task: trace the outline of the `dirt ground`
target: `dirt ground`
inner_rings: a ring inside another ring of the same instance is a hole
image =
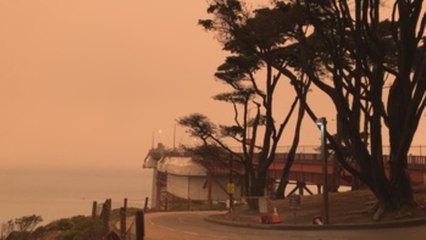
[[[373,216],[370,210],[375,203],[375,199],[372,193],[366,189],[361,189],[363,190],[335,193],[329,193],[329,223],[334,224],[367,223],[374,223]],[[268,212],[267,216],[271,217],[273,212],[274,207],[276,208],[280,219],[282,223],[293,224],[312,224],[313,218],[321,215],[322,203],[322,195],[306,195],[301,197],[300,207],[296,208],[290,208],[289,199],[279,200],[267,200]],[[426,197],[426,185],[418,185],[413,187],[416,203],[417,201],[419,207],[407,209],[397,212],[385,212],[380,221],[380,222],[389,221],[396,221],[402,219],[426,217],[426,210],[422,207]],[[236,207],[233,213],[229,213],[221,217],[229,220],[246,222],[259,223],[261,220],[261,215],[258,211],[248,210],[247,205],[241,205]]]

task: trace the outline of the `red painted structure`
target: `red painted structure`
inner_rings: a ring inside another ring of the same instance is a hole
[[[314,184],[321,185],[323,181],[321,155],[316,153],[300,153],[295,156],[294,162],[290,170],[289,180]],[[410,155],[408,158],[408,170],[413,183],[423,183],[426,175],[426,156],[416,156]],[[334,178],[337,186],[351,186],[352,180],[352,175],[332,161],[328,160],[328,171],[329,179],[333,179],[333,175],[337,177]],[[272,179],[280,179],[287,155],[287,153],[278,153],[275,160],[269,168],[268,176]],[[389,157],[385,156],[385,162],[388,162]]]
[[[318,153],[299,153],[295,155],[294,162],[290,170],[289,180],[296,183],[296,187],[289,195],[298,189],[301,196],[303,192],[305,190],[312,194],[309,189],[304,185],[308,184],[317,185],[319,193],[324,179],[323,175],[321,155]],[[212,185],[216,184],[225,192],[227,192],[226,186],[217,181],[218,177],[231,177],[229,166],[230,164],[229,159],[221,159],[224,161],[208,161],[192,155],[193,160],[204,166],[207,171],[206,176],[206,182],[204,188],[208,189],[207,194],[207,198],[211,203],[212,195]],[[328,178],[334,187],[345,186],[351,186],[353,181],[352,175],[341,167],[333,160],[333,156],[329,156],[328,163]],[[408,155],[408,170],[413,183],[426,183],[426,156],[422,156]],[[284,168],[287,157],[287,153],[277,153],[275,159],[269,168],[268,175],[268,190],[270,194],[274,191],[276,184],[280,179]],[[168,201],[172,201],[172,197],[167,192],[167,173],[158,172],[155,178],[156,188],[156,205],[161,209],[168,209]],[[244,179],[240,177],[244,174],[244,168],[241,162],[234,159],[232,166],[233,172],[238,174],[232,174],[233,181],[240,187],[243,194],[242,183]],[[389,162],[389,157],[385,155],[384,159],[385,163]],[[188,198],[188,209],[190,209],[190,201]]]

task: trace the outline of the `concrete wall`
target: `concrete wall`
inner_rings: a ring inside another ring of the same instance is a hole
[[[178,175],[168,174],[167,177],[167,191],[172,194],[176,196],[184,199],[199,200],[208,200],[208,189],[207,178],[203,176],[182,176]],[[228,179],[224,177],[220,177],[215,181],[212,182],[212,195],[211,193],[212,200],[223,201],[228,199],[229,195],[218,186],[218,181],[226,190],[226,184],[228,183]],[[235,199],[239,199],[241,195],[240,186],[236,186],[234,195]]]

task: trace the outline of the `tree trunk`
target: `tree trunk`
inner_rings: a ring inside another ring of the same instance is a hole
[[[299,99],[299,106],[297,119],[292,145],[287,157],[284,169],[283,170],[279,185],[275,195],[276,199],[281,199],[285,198],[285,190],[287,185],[291,166],[292,166],[294,161],[298,145],[299,145],[301,128],[304,116],[305,116],[305,111],[307,107],[306,102],[306,98],[310,84],[310,82],[301,88],[295,87],[295,89]]]
[[[259,209],[258,198],[264,196],[264,192],[266,184],[266,175],[264,174],[260,174],[260,176],[256,177],[255,177],[251,180],[252,184],[249,189],[248,198],[247,203],[248,201],[249,208],[253,210],[257,210]]]
[[[415,207],[416,205],[413,194],[409,174],[405,167],[397,167],[397,163],[391,165],[391,167],[391,180],[390,180],[384,176],[374,180],[376,181],[372,184],[367,184],[376,196],[378,202],[377,203],[373,219],[378,221],[385,211],[393,212],[397,211],[397,215],[401,209],[405,206],[411,207]],[[375,173],[375,174],[379,175],[380,170]],[[391,162],[398,162],[396,159]]]
[[[391,187],[392,195],[395,200],[394,207],[398,208],[405,205],[412,205],[415,203],[411,185],[411,182],[408,170],[406,167],[406,156],[404,156],[404,159],[400,159],[396,156],[391,156],[392,161],[391,162],[391,178],[390,183]]]
[[[275,197],[277,199],[284,199],[285,197],[285,191],[288,184],[289,183],[288,178],[288,174],[283,173],[282,178],[281,176],[280,182],[277,189]]]
[[[298,144],[299,140],[300,131],[300,127],[299,129],[296,129],[295,138],[292,146],[287,156],[287,158],[284,169],[283,170],[279,185],[276,192],[275,197],[277,199],[281,199],[285,198],[285,190],[288,183],[288,180],[291,167],[293,164]]]

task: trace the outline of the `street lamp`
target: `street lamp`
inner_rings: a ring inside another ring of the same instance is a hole
[[[328,192],[328,178],[327,180],[328,173],[327,160],[326,139],[326,127],[327,123],[326,118],[322,117],[322,118],[317,119],[316,123],[320,130],[321,136],[321,159],[322,163],[323,181],[323,207],[322,211],[323,221],[324,225],[329,223],[329,213]]]
[[[156,133],[160,134],[163,132],[161,131],[163,130],[159,129],[152,132],[152,143],[151,141],[152,145],[151,143],[151,149],[154,149],[154,144],[155,134],[158,134]]]

